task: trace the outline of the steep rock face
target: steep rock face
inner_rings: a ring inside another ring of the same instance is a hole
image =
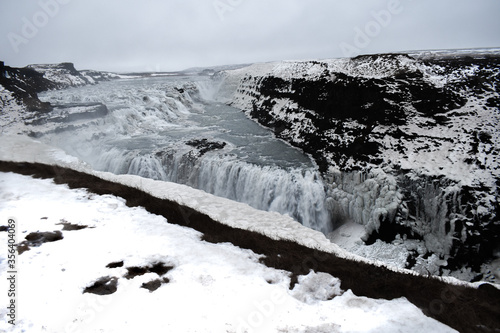
[[[491,51],[463,56],[456,54],[395,54],[362,56],[351,59],[263,64],[217,74],[222,83],[221,88],[229,102],[263,125],[272,128],[277,136],[302,149],[314,157],[325,177],[329,191],[329,204],[337,225],[350,220],[363,225],[369,235],[390,242],[398,238],[423,240],[429,253],[419,253],[420,260],[433,253],[445,260],[440,268],[457,269],[465,266],[478,271],[482,263],[489,260],[499,244],[500,231],[498,193],[500,178],[498,161],[500,126],[500,52]],[[236,83],[237,88],[232,95],[228,93]]]
[[[17,101],[24,104],[30,110],[37,110],[46,111],[50,110],[50,105],[47,103],[42,103],[38,98],[37,93],[51,89],[55,89],[58,87],[56,83],[45,78],[42,73],[40,73],[31,68],[16,68],[5,66],[4,69],[3,75],[0,76],[0,85],[4,87],[4,90],[9,91]],[[4,107],[7,100],[6,98],[1,98],[4,102]]]

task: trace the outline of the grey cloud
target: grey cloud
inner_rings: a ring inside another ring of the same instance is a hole
[[[500,11],[500,2],[496,0],[443,0],[439,1],[421,0],[379,0],[375,1],[347,0],[194,0],[173,1],[147,0],[143,1],[121,0],[40,0],[36,1],[1,1],[0,6],[0,59],[14,66],[23,66],[30,63],[73,61],[78,68],[92,68],[119,71],[176,70],[188,67],[285,59],[329,58],[346,56],[341,46],[350,45],[360,53],[391,52],[401,50],[439,48],[500,47],[500,22],[497,18]],[[37,32],[26,35],[26,21],[34,25]],[[383,15],[392,7],[399,9],[388,17]]]

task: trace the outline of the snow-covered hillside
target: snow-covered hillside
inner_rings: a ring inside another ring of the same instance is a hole
[[[466,279],[495,279],[496,264],[483,266],[492,262],[498,254],[500,243],[499,169],[500,115],[500,50],[479,50],[475,52],[434,52],[361,56],[355,58],[317,61],[290,61],[253,65],[245,68],[217,73],[220,99],[244,110],[249,117],[274,130],[277,136],[313,155],[328,181],[329,195],[328,201],[336,223],[351,231],[344,234],[355,239],[344,239],[338,231],[330,237],[347,245],[348,249],[363,255],[378,257],[382,246],[403,249],[399,260],[399,265],[434,274],[454,274]]]
[[[496,326],[494,314],[498,307],[493,286],[475,289],[462,283],[454,285],[369,264],[329,243],[324,236],[280,214],[264,212],[181,185],[126,175],[121,176],[93,171],[76,159],[57,149],[21,136],[3,137],[7,150],[0,151],[0,207],[2,219],[14,218],[18,224],[17,239],[20,244],[17,325],[13,326],[2,320],[1,329],[7,332],[37,331],[58,332],[120,332],[133,330],[191,332],[454,332],[454,330],[424,315],[430,315],[464,332]],[[7,261],[4,256],[0,260],[0,286],[6,287]],[[57,183],[66,183],[70,186],[7,172],[9,168],[23,174],[54,178]],[[6,306],[1,306],[0,317],[7,319]],[[7,243],[7,232],[0,232],[0,239]],[[117,189],[122,198],[111,195]]]
[[[59,64],[40,64],[27,66],[28,68],[32,68],[37,72],[43,74],[44,78],[57,84],[61,88],[81,86],[89,84],[94,84],[100,81],[105,81],[119,78],[119,75],[113,73],[88,70],[84,70],[80,71],[76,70],[73,63],[61,63]]]

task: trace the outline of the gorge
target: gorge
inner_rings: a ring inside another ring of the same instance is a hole
[[[80,73],[66,63],[60,66],[32,66],[36,83],[45,80],[31,95],[33,105],[21,115],[14,115],[18,102],[28,104],[21,93],[3,80],[2,133],[23,133],[60,148],[102,171],[134,174],[149,178],[178,182],[261,209],[287,214],[306,226],[322,232],[351,252],[425,274],[450,275],[467,280],[496,281],[499,238],[498,171],[499,70],[500,53],[496,50],[463,51],[372,55],[346,59],[265,63],[220,70],[210,77],[185,73],[151,76],[121,76],[91,72]],[[8,77],[25,83],[24,88],[34,86],[21,69],[11,69]],[[103,81],[82,80],[91,74]]]

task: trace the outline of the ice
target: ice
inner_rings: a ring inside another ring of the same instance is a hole
[[[329,184],[328,197],[332,199],[330,203],[335,216],[339,219],[339,222],[354,222],[365,226],[365,230],[369,234],[380,227],[380,222],[384,219],[392,220],[401,201],[402,195],[398,193],[396,179],[390,175],[384,173],[382,170],[374,168],[368,172],[363,171],[343,172],[330,172],[330,178],[326,180]]]

